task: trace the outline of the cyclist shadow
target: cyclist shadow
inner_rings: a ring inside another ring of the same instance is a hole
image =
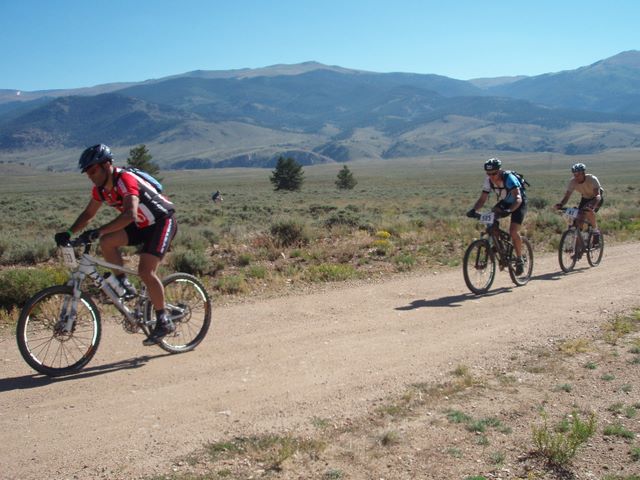
[[[37,373],[16,377],[0,379],[0,393],[13,390],[22,389],[38,388],[49,385],[53,383],[83,379],[110,373],[121,370],[140,368],[153,359],[169,355],[169,353],[162,353],[155,355],[146,355],[112,363],[84,368],[84,369],[77,373],[59,377],[48,377]]]
[[[556,271],[530,277],[530,280],[560,280],[565,277],[572,274],[576,273],[580,273],[584,268],[577,268],[567,273],[566,273],[561,270]]]
[[[511,288],[503,287],[491,291],[481,295],[476,295],[471,293],[467,293],[428,300],[424,299],[412,301],[409,305],[394,308],[395,310],[404,311],[412,310],[420,308],[437,307],[448,307],[453,308],[462,306],[462,303],[466,301],[495,295],[511,291]]]

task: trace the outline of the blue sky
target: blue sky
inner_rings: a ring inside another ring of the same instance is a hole
[[[640,1],[540,0],[455,0],[451,2],[423,0],[5,0],[0,0],[0,89],[38,90],[81,87],[121,81],[139,81],[197,70],[224,70],[242,68],[257,68],[280,63],[297,63],[312,60],[331,65],[380,72],[395,71],[438,74],[460,79],[514,75],[533,75],[577,68],[628,50],[640,50]]]

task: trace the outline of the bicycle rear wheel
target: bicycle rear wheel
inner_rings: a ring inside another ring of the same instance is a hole
[[[197,278],[191,275],[183,273],[174,273],[163,279],[165,295],[165,308],[167,315],[172,321],[176,328],[174,332],[166,335],[158,345],[165,350],[172,353],[180,353],[192,350],[204,339],[210,326],[212,305],[210,298],[205,288]],[[154,315],[152,303],[148,302],[145,313],[147,319],[152,319]],[[147,323],[143,327],[146,334],[150,334],[153,323]]]
[[[568,273],[574,268],[576,262],[577,240],[578,230],[571,228],[564,232],[561,238],[558,253],[559,263],[563,272]]]
[[[587,255],[587,259],[589,264],[594,267],[600,264],[603,255],[604,247],[604,237],[601,231],[599,234],[599,240],[597,244],[594,241],[594,233],[595,232],[591,231],[588,238]]]
[[[101,326],[99,310],[89,296],[83,292],[77,303],[77,312],[70,332],[65,332],[63,326],[71,313],[72,287],[60,285],[48,288],[39,292],[30,299],[22,310],[17,325],[17,341],[20,352],[25,361],[36,371],[49,376],[59,376],[76,372],[86,365],[96,353],[101,337]]]
[[[522,257],[524,262],[523,269],[523,274],[517,275],[515,270],[516,266],[514,257],[509,263],[509,273],[512,280],[517,286],[522,286],[528,283],[531,277],[534,263],[533,249],[528,239],[522,237]]]
[[[463,269],[464,279],[467,286],[473,293],[478,295],[486,293],[491,286],[495,278],[496,266],[495,258],[491,254],[489,250],[490,246],[489,242],[485,239],[480,239],[472,242],[467,249],[464,256],[463,265]]]

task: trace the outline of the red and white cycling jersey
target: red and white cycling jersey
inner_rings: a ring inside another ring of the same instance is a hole
[[[115,166],[114,173],[114,186],[112,190],[100,189],[96,186],[93,187],[92,196],[96,201],[105,202],[110,206],[115,208],[120,212],[124,211],[124,205],[123,200],[128,195],[136,195],[139,199],[139,205],[137,215],[135,222],[138,228],[143,228],[152,225],[158,220],[172,214],[175,210],[174,204],[165,196],[157,192],[153,186],[140,177],[121,168]]]

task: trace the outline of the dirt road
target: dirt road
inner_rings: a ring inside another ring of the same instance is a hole
[[[546,344],[552,339],[578,336],[599,327],[606,315],[639,304],[637,271],[640,243],[608,247],[601,266],[590,269],[584,259],[573,274],[561,274],[554,254],[536,258],[533,280],[525,287],[514,288],[506,272],[498,273],[492,294],[477,298],[467,291],[460,268],[390,279],[382,283],[330,286],[317,293],[289,296],[215,309],[213,326],[206,341],[195,352],[171,357],[155,347],[142,347],[140,335],[131,336],[110,321],[106,326],[99,351],[87,368],[76,376],[54,380],[34,374],[21,359],[13,338],[1,339],[0,398],[0,479],[83,478],[128,478],[171,470],[172,460],[208,442],[246,434],[308,428],[312,417],[330,418],[360,415],[373,400],[402,391],[407,384],[437,380],[458,364],[489,368],[501,364],[514,350]]]

